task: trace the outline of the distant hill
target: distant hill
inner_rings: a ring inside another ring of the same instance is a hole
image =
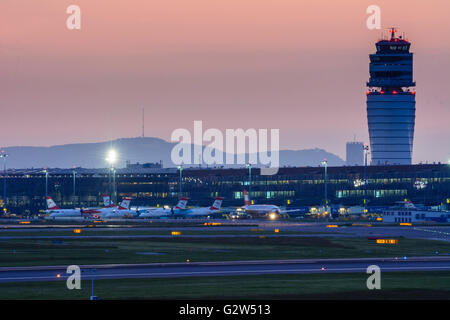
[[[61,145],[46,147],[9,147],[5,149],[9,155],[8,160],[8,167],[20,169],[23,168],[40,168],[44,167],[55,168],[70,168],[74,166],[86,168],[103,168],[107,166],[105,160],[108,150],[112,147],[118,152],[118,160],[117,167],[124,167],[127,161],[145,163],[163,161],[163,167],[175,167],[170,158],[171,151],[175,144],[158,138],[145,137],[147,138],[124,138],[106,142],[93,143],[71,144]],[[329,166],[339,166],[344,165],[344,161],[339,157],[322,149],[306,149],[304,150],[284,150],[280,151],[280,166],[318,166],[323,159],[326,158]]]

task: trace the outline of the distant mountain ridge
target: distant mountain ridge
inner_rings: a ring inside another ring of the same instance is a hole
[[[8,160],[8,168],[14,168],[18,169],[29,168],[41,168],[45,167],[54,168],[70,168],[74,167],[93,168],[103,168],[107,167],[105,159],[109,149],[114,148],[117,152],[118,156],[117,167],[125,167],[126,161],[145,163],[162,161],[164,168],[175,167],[171,160],[171,152],[176,143],[171,143],[159,138],[149,137],[143,138],[124,138],[103,142],[58,145],[47,147],[20,146],[4,148],[9,155]],[[323,159],[326,158],[329,166],[340,166],[344,165],[344,161],[338,156],[321,149],[315,149],[293,150],[280,150],[280,167],[287,166],[318,166]]]

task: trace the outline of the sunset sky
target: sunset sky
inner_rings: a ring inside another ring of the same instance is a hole
[[[414,78],[417,83],[416,125],[413,161],[447,161],[450,154],[450,1],[446,0],[369,0],[118,0],[1,0],[0,8],[0,146],[28,145],[37,146],[85,142],[95,142],[124,137],[135,137],[141,135],[141,109],[145,107],[146,135],[169,140],[172,131],[178,128],[193,129],[193,120],[203,120],[203,128],[279,128],[282,149],[323,148],[345,158],[345,142],[355,139],[368,142],[365,83],[368,79],[368,55],[376,50],[374,44],[380,37],[383,30],[368,30],[366,26],[366,7],[375,4],[381,7],[381,22],[384,29],[395,25],[411,41],[414,54]],[[67,30],[66,25],[66,9],[71,3],[81,7],[81,30]]]

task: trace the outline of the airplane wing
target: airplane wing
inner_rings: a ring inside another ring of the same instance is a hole
[[[292,209],[290,210],[281,210],[280,214],[281,213],[286,213],[295,212],[299,212],[302,210],[300,209]]]

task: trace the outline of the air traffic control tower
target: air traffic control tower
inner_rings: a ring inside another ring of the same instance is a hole
[[[367,95],[367,109],[368,125],[371,149],[372,165],[399,164],[411,164],[412,158],[415,117],[415,91],[410,88],[415,86],[413,79],[413,54],[409,52],[411,43],[401,36],[396,37],[396,28],[390,28],[390,39],[379,40],[376,44],[376,54],[370,54],[370,78],[367,84],[368,88]]]

